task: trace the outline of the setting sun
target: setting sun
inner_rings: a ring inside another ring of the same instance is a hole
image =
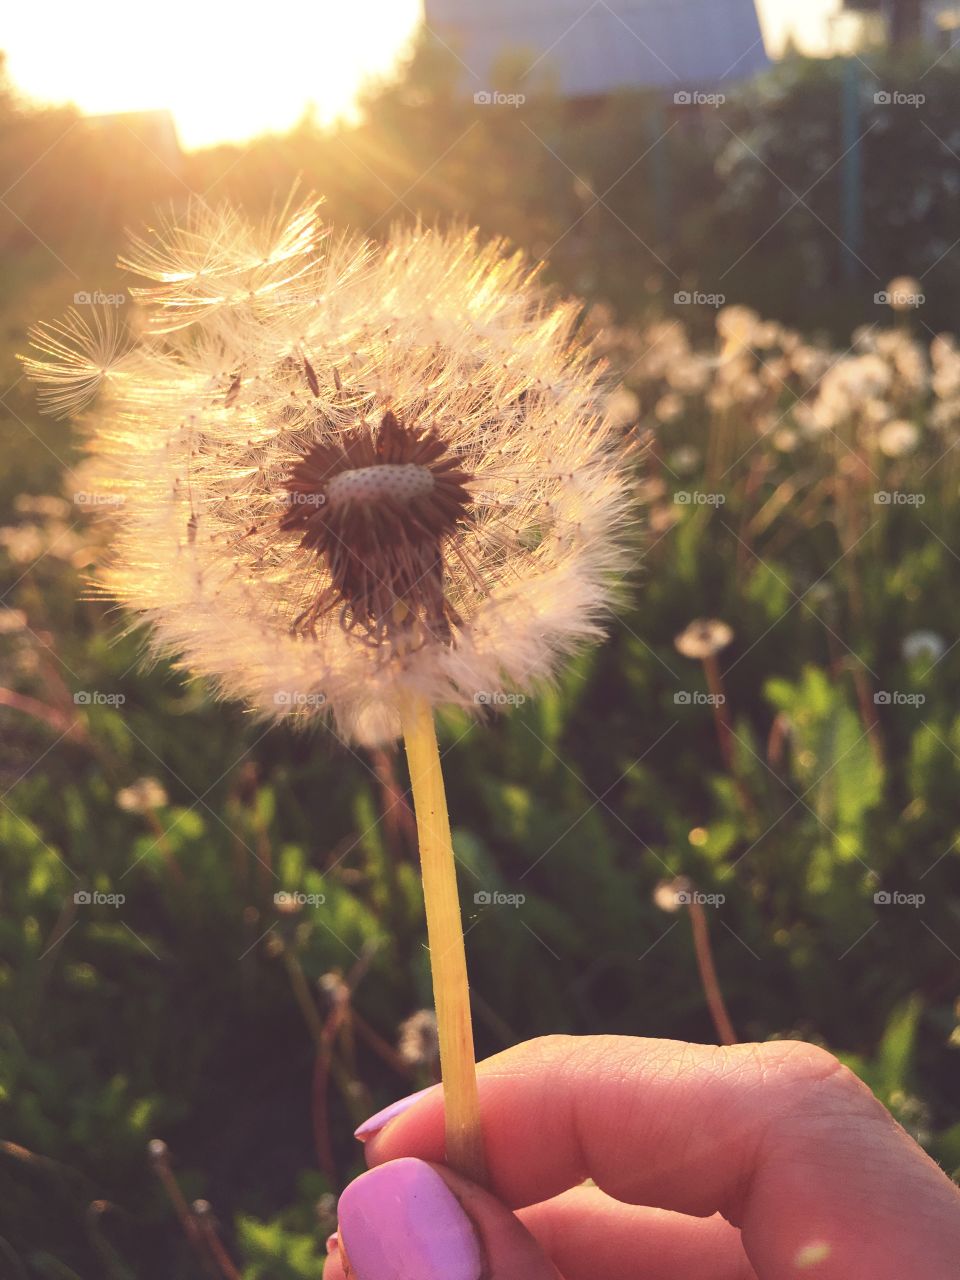
[[[225,141],[243,141],[265,131],[285,131],[312,107],[322,122],[349,111],[364,80],[389,71],[415,26],[421,10],[419,0],[369,0],[350,6],[327,2],[308,6],[289,0],[276,0],[261,9],[170,0],[148,22],[121,0],[103,0],[95,6],[58,6],[55,41],[49,38],[50,14],[41,9],[23,8],[6,13],[2,41],[13,82],[31,100],[72,103],[88,114],[167,108],[172,112],[183,147],[193,149]]]

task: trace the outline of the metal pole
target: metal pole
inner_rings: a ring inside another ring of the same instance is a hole
[[[860,97],[860,74],[857,60],[853,57],[844,59],[841,99],[841,139],[844,156],[841,172],[842,191],[843,259],[843,272],[846,279],[855,280],[860,273],[860,258],[863,241],[862,160]]]

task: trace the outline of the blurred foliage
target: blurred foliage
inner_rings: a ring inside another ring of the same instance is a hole
[[[73,291],[124,287],[109,265],[126,226],[191,190],[262,206],[297,175],[326,193],[333,219],[380,235],[395,217],[465,218],[550,258],[552,278],[598,303],[585,319],[610,363],[623,427],[648,441],[638,477],[648,543],[607,644],[507,716],[475,725],[454,714],[442,723],[481,1054],[555,1030],[713,1039],[686,912],[667,916],[653,900],[658,884],[682,875],[723,902],[707,912],[721,988],[740,1038],[802,1036],[838,1051],[948,1169],[960,1169],[957,768],[960,750],[958,354],[928,326],[950,322],[956,262],[946,255],[924,279],[930,309],[897,317],[872,303],[891,275],[930,268],[957,221],[951,159],[908,111],[874,110],[872,80],[863,83],[865,271],[844,284],[837,225],[840,65],[791,61],[692,126],[653,99],[631,94],[583,107],[531,102],[519,115],[465,105],[441,54],[421,46],[406,79],[370,95],[363,122],[322,133],[307,120],[292,135],[167,160],[146,148],[130,126],[92,128],[68,111],[33,111],[0,86],[0,320],[4,610],[0,614],[0,1115],[0,1256],[7,1275],[190,1278],[200,1271],[164,1185],[210,1202],[220,1222],[203,1219],[251,1280],[318,1275],[338,1190],[361,1164],[350,1130],[376,1107],[436,1077],[428,1020],[402,1025],[431,1003],[416,855],[401,759],[261,728],[164,668],[143,669],[139,641],[83,584],[105,534],[72,500],[77,447],[67,426],[40,418],[13,361],[31,319],[58,314]],[[761,303],[777,320],[832,329],[840,350],[742,311],[672,310],[677,283]],[[725,703],[705,666],[679,655],[672,640],[698,615],[724,618],[736,636],[716,660]],[[949,143],[957,70],[948,58],[923,79],[931,128]],[[634,160],[669,128],[668,184]],[[757,237],[818,178],[813,192],[756,244]],[[525,898],[517,907],[474,900],[498,890]],[[883,86],[911,86],[917,71],[903,66]],[[169,1156],[148,1159],[149,1140],[163,1139]]]
[[[807,330],[820,326],[839,343],[860,320],[877,318],[874,297],[895,274],[923,275],[927,322],[934,328],[952,325],[958,266],[954,246],[960,211],[955,113],[960,61],[952,52],[935,60],[928,51],[832,60],[790,57],[753,81],[726,86],[722,108],[681,106],[659,93],[636,91],[572,103],[540,94],[518,107],[475,107],[455,57],[425,37],[415,47],[404,76],[367,92],[362,120],[321,130],[308,113],[291,133],[181,155],[160,112],[85,119],[71,109],[31,109],[0,83],[0,239],[7,297],[66,267],[80,288],[110,288],[109,265],[127,229],[144,223],[158,205],[181,207],[191,197],[238,200],[254,210],[278,203],[295,182],[324,194],[332,221],[377,236],[400,220],[467,221],[549,260],[549,277],[570,291],[613,304],[621,318],[633,320],[664,310],[679,289],[719,294]],[[499,81],[505,91],[515,87],[508,59]],[[707,326],[704,308],[692,308],[687,322]]]

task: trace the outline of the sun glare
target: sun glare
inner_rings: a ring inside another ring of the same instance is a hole
[[[39,102],[72,103],[88,114],[167,108],[172,111],[183,146],[193,149],[225,141],[242,141],[263,132],[287,130],[311,108],[324,121],[349,112],[365,79],[389,72],[413,31],[421,10],[420,0],[312,0],[271,0],[267,5],[231,5],[193,0],[170,0],[148,11],[119,0],[100,0],[88,6],[61,3],[52,6],[10,7],[0,32],[0,49],[6,52],[12,81],[26,97]]]

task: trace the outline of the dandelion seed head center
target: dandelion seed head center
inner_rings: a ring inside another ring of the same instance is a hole
[[[326,486],[327,502],[333,507],[349,503],[371,504],[388,500],[403,504],[428,496],[435,488],[435,476],[428,467],[413,463],[384,463],[341,471],[331,477]]]

